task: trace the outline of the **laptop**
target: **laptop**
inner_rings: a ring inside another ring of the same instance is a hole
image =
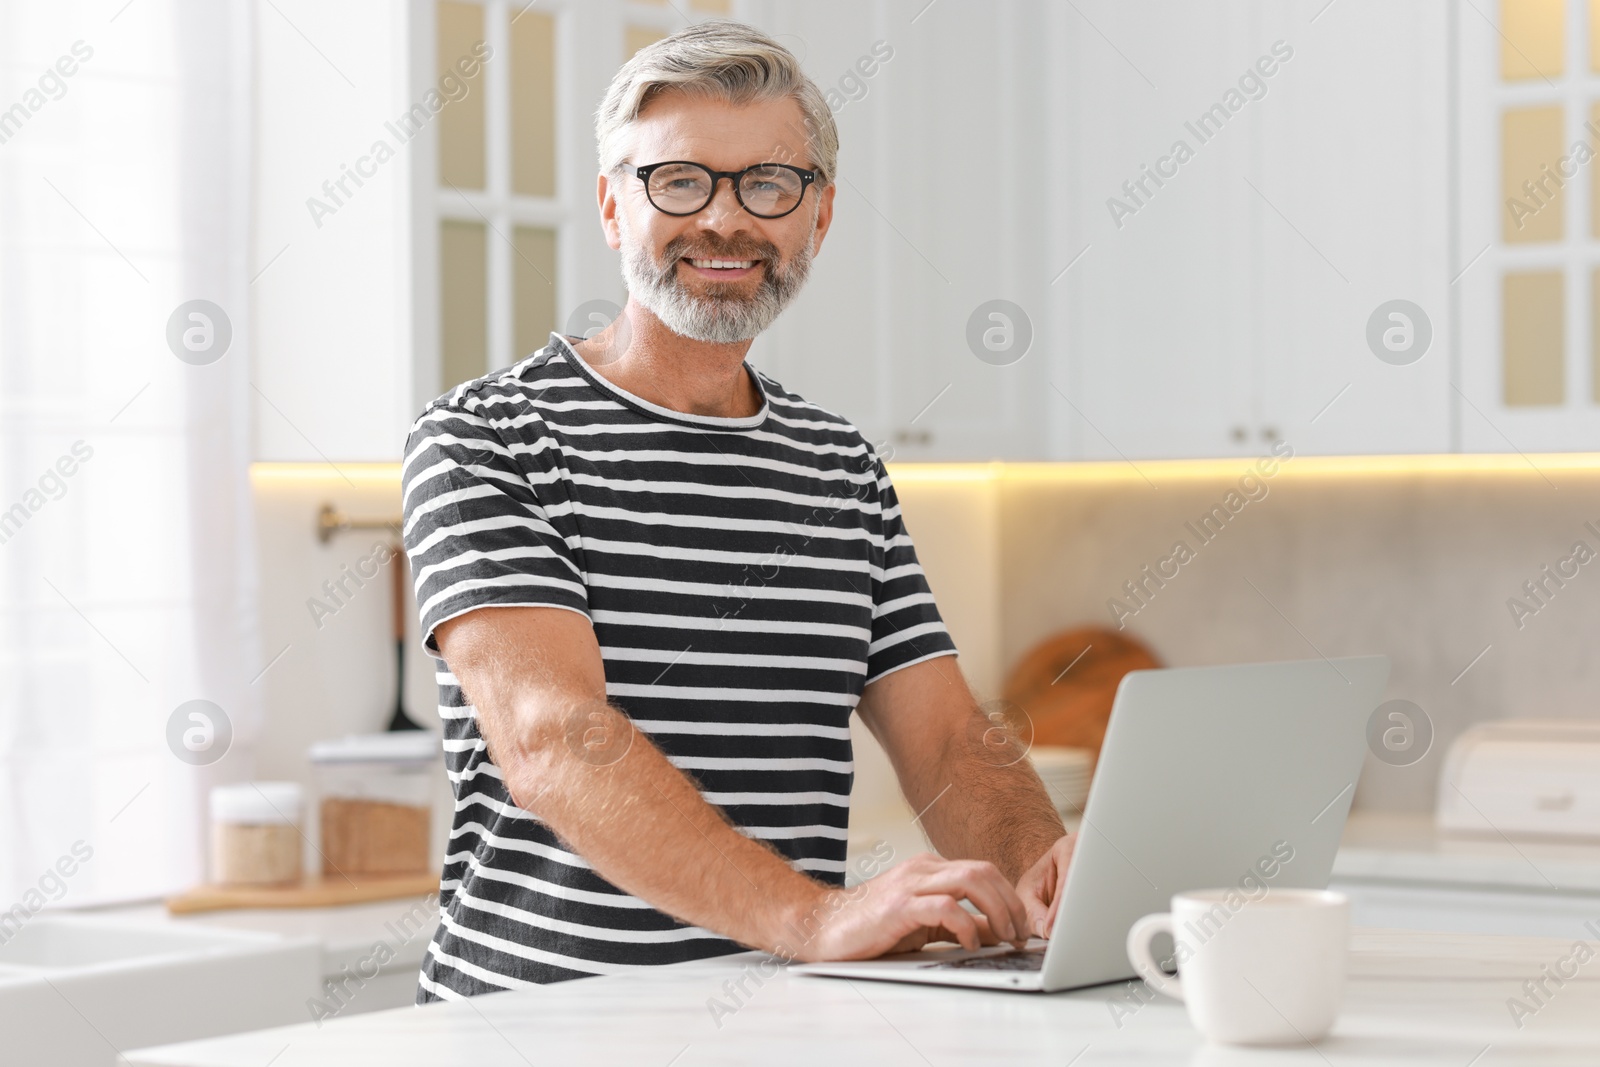
[[[1239,887],[1241,903],[1280,888],[1326,888],[1366,749],[1366,722],[1379,703],[1390,671],[1387,656],[1360,657],[1129,672],[1119,684],[1051,939],[1032,939],[1022,950],[1006,945],[981,949],[933,948],[870,960],[795,964],[789,971],[809,975],[1051,992],[1126,980],[1136,976],[1124,950],[1128,928],[1142,915],[1169,910],[1172,894],[1193,889]]]

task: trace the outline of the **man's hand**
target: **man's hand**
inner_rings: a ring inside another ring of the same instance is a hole
[[[945,859],[922,853],[853,888],[828,890],[810,912],[790,921],[801,942],[791,947],[795,957],[803,961],[868,959],[888,953],[914,951],[937,941],[953,941],[970,950],[1008,940],[1020,948],[1029,936],[1023,900],[993,865],[983,861]],[[961,900],[971,901],[980,911],[976,915],[961,907]]]
[[[1076,833],[1067,833],[1058,839],[1018,881],[1017,892],[1026,910],[1028,931],[1036,936],[1048,938],[1052,932],[1066,880],[1067,871],[1076,841]]]

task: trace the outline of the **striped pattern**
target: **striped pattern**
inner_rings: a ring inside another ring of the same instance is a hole
[[[848,720],[867,682],[903,666],[956,651],[935,606],[881,460],[854,427],[749,369],[766,398],[760,413],[741,419],[694,416],[663,409],[612,386],[583,363],[561,336],[552,333],[550,345],[507,371],[465,384],[428,406],[411,431],[403,471],[405,532],[427,648],[437,656],[436,626],[485,605],[540,605],[570,609],[591,619],[604,659],[608,694],[746,835],[768,842],[797,868],[831,884],[843,884],[852,762]],[[537,820],[512,804],[455,679],[441,660],[438,675],[447,767],[457,801],[440,890],[442,923],[425,961],[417,1000],[424,1002],[738,951],[728,939],[676,921],[611,885]]]

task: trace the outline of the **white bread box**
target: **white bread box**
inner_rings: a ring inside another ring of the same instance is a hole
[[[1471,727],[1450,747],[1439,783],[1436,819],[1439,831],[1466,834],[1600,839],[1600,723],[1559,720],[1519,720],[1484,723]]]

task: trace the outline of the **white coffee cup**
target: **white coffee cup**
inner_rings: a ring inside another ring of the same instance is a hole
[[[1230,1044],[1294,1044],[1317,1041],[1331,1029],[1342,999],[1348,947],[1349,901],[1342,893],[1321,890],[1273,889],[1254,901],[1236,888],[1179,893],[1171,899],[1171,912],[1144,916],[1132,925],[1126,943],[1131,964],[1152,989],[1185,1002],[1192,1025],[1209,1039]],[[1150,941],[1161,930],[1173,935],[1178,978],[1165,974],[1151,956]]]

